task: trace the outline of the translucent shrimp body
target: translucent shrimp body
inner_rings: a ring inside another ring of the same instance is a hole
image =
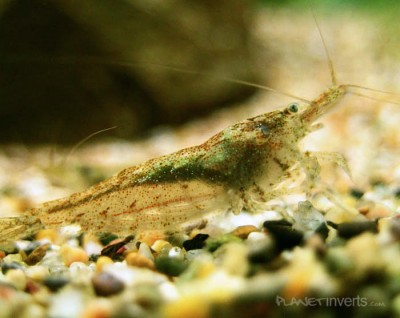
[[[282,183],[287,181],[294,168],[302,169],[311,183],[318,176],[319,166],[315,158],[301,151],[297,143],[312,130],[311,126],[314,121],[335,105],[346,93],[345,86],[333,86],[308,104],[299,107],[295,102],[283,109],[263,114],[243,121],[228,127],[200,145],[184,149],[172,154],[150,160],[140,165],[125,169],[118,174],[82,192],[74,194],[69,197],[45,203],[41,206],[27,211],[28,215],[37,216],[46,227],[57,227],[77,222],[83,230],[92,232],[109,231],[121,234],[126,234],[138,231],[163,230],[173,229],[211,213],[230,210],[238,214],[242,209],[256,211],[254,202],[265,202],[286,193],[286,189],[277,189]]]

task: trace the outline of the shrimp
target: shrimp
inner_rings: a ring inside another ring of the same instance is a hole
[[[313,188],[319,178],[320,168],[318,161],[318,154],[300,150],[299,142],[312,131],[321,127],[315,121],[339,104],[352,87],[359,87],[355,85],[337,85],[333,67],[322,37],[331,70],[332,86],[311,101],[300,98],[301,103],[293,102],[283,108],[244,120],[226,128],[200,145],[184,149],[177,152],[150,160],[142,164],[123,170],[116,175],[91,187],[85,191],[73,194],[68,197],[44,203],[40,206],[26,211],[25,215],[38,217],[45,227],[55,228],[74,223],[78,223],[85,232],[111,232],[121,235],[151,231],[166,231],[173,230],[213,213],[221,213],[229,210],[236,214],[243,210],[257,212],[273,199],[300,190],[289,187],[301,172],[305,177],[301,190],[308,192]],[[347,170],[346,162],[339,154],[333,153],[329,157]]]
[[[116,175],[84,191],[65,198],[45,203],[41,206],[27,211],[27,215],[38,217],[46,227],[58,227],[77,222],[83,230],[93,232],[106,231],[124,235],[134,232],[152,230],[170,230],[180,225],[205,216],[209,213],[230,210],[237,214],[243,209],[253,212],[257,212],[257,202],[267,202],[277,197],[289,193],[280,185],[290,179],[292,172],[301,169],[307,177],[307,183],[312,184],[317,178],[320,170],[317,160],[308,152],[302,152],[298,145],[299,141],[315,128],[314,121],[336,105],[348,91],[346,85],[334,85],[311,102],[300,105],[294,102],[284,108],[247,119],[224,129],[200,145],[184,149],[174,153],[150,160],[140,165],[125,169]]]

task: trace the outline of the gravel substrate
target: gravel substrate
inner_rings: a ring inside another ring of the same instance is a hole
[[[400,314],[400,227],[400,218],[388,217],[375,221],[364,220],[343,223],[323,222],[311,230],[295,230],[292,224],[284,220],[267,220],[259,227],[252,225],[240,226],[228,232],[213,230],[214,234],[206,234],[197,229],[188,235],[178,234],[145,243],[136,241],[131,237],[120,239],[105,235],[100,238],[91,235],[73,234],[73,230],[64,227],[64,231],[40,230],[33,240],[19,240],[12,246],[2,246],[0,284],[1,317],[263,317],[268,316],[279,317],[283,314],[332,317],[338,316],[343,310],[360,317],[386,317]]]

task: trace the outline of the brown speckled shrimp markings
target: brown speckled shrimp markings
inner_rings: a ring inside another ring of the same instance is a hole
[[[208,213],[232,209],[237,214],[243,209],[254,211],[256,201],[266,202],[280,195],[285,194],[287,190],[277,190],[276,187],[286,180],[292,169],[299,168],[304,170],[311,183],[318,175],[318,164],[313,157],[298,148],[298,142],[313,129],[312,123],[340,100],[347,92],[346,85],[332,87],[309,103],[299,107],[297,103],[292,103],[288,107],[245,120],[229,127],[217,134],[201,145],[181,150],[175,153],[150,160],[141,165],[125,169],[118,174],[82,192],[73,194],[69,197],[45,203],[41,206],[26,212],[37,217],[48,227],[57,227],[72,223],[79,223],[85,231],[109,231],[122,234],[143,230],[159,230],[170,229],[203,216]]]
[[[27,214],[39,217],[46,226],[57,227],[73,223],[79,223],[84,231],[109,231],[121,234],[127,234],[137,231],[173,229],[189,221],[200,218],[209,213],[230,210],[238,214],[242,209],[257,211],[259,204],[290,192],[284,187],[296,171],[304,172],[307,186],[312,186],[319,175],[320,168],[315,155],[300,150],[297,143],[310,132],[318,128],[313,122],[337,104],[353,85],[337,85],[332,65],[330,64],[333,85],[313,100],[309,102],[303,99],[304,105],[293,103],[284,108],[247,119],[231,126],[218,133],[201,145],[181,150],[175,153],[150,160],[140,165],[125,169],[118,174],[82,192],[74,194],[69,197],[45,203],[40,207],[29,210]],[[344,166],[344,160],[338,155],[334,154],[332,158]],[[247,83],[239,80],[230,80],[239,83]]]

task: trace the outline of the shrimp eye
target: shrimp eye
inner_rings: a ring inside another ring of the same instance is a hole
[[[298,103],[292,103],[290,104],[289,104],[287,108],[290,111],[288,112],[294,113],[298,112],[299,107]]]
[[[270,130],[268,126],[263,123],[261,123],[257,125],[257,127],[264,135],[268,135]]]

